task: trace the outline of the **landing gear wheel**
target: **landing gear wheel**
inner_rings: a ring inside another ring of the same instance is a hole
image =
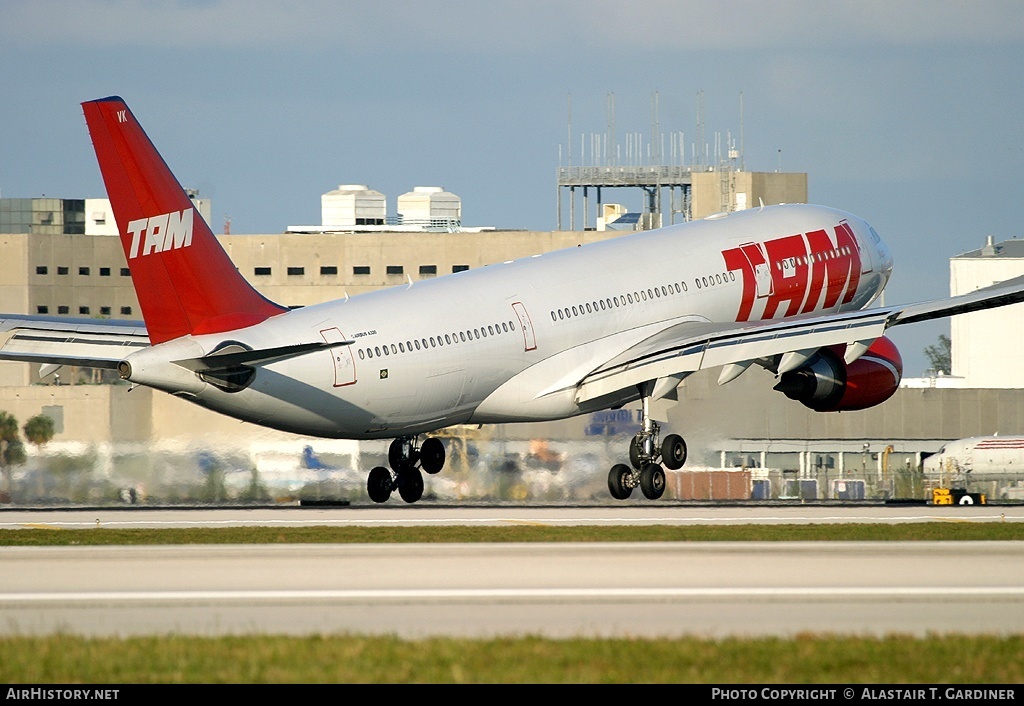
[[[399,494],[406,503],[414,503],[421,499],[424,488],[424,483],[422,475],[418,469],[411,468],[399,475],[398,484]]]
[[[412,468],[415,464],[418,455],[413,448],[408,438],[401,438],[394,439],[389,448],[388,457],[390,467],[397,473],[400,473],[407,468]],[[406,456],[406,445],[408,444],[409,453]]]
[[[640,478],[640,486],[643,493],[646,498],[653,500],[659,499],[663,495],[666,485],[666,477],[664,471],[660,465],[653,463],[648,463],[641,469]]]
[[[635,436],[631,441],[629,445],[629,454],[630,462],[633,468],[638,470],[642,468],[645,462],[643,455],[643,442],[640,436]]]
[[[681,436],[674,434],[670,434],[664,439],[661,450],[662,454],[662,461],[667,468],[671,470],[677,470],[683,466],[687,457],[687,448],[685,442]]]
[[[379,466],[372,469],[369,474],[367,484],[367,489],[370,499],[377,503],[385,503],[389,498],[393,489],[393,482],[391,472],[387,469]]]
[[[632,470],[624,464],[616,464],[610,471],[608,477],[608,485],[609,491],[613,498],[620,500],[625,500],[631,495],[633,487],[628,484],[628,480],[632,474]]]
[[[434,474],[439,472],[444,466],[446,457],[444,444],[439,439],[431,437],[426,439],[421,446],[420,451],[420,461],[422,470],[429,474]]]

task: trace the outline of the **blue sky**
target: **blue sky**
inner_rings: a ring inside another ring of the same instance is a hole
[[[810,200],[848,210],[870,221],[892,247],[897,265],[887,304],[937,298],[948,294],[948,257],[978,247],[989,234],[998,240],[1024,236],[1017,217],[1024,176],[1024,3],[995,1],[819,2],[755,2],[460,0],[330,1],[192,0],[137,2],[126,0],[0,0],[0,84],[5,105],[0,117],[0,195],[86,197],[104,194],[78,103],[115,93],[124,97],[181,180],[212,199],[216,232],[230,214],[234,233],[265,233],[319,221],[319,195],[341,183],[366,183],[394,199],[417,185],[441,185],[462,197],[465,224],[546,230],[555,228],[555,169],[567,139],[567,99],[571,93],[574,133],[605,132],[607,95],[614,92],[619,142],[630,132],[651,133],[651,94],[658,93],[661,131],[683,131],[688,144],[696,137],[697,92],[703,91],[707,142],[740,130],[739,95],[743,95],[746,168],[808,172]],[[894,331],[911,375],[926,367],[921,350],[949,326],[938,322]],[[627,206],[638,208],[640,198],[622,191]]]

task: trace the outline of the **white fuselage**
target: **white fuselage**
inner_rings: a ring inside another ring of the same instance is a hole
[[[666,327],[681,323],[754,321],[812,312],[859,310],[875,300],[892,270],[889,250],[864,221],[843,212],[816,206],[790,205],[746,211],[535,256],[295,310],[238,331],[179,338],[130,355],[132,381],[179,394],[205,407],[265,426],[328,437],[385,438],[422,433],[458,423],[486,423],[558,419],[627,402],[639,396],[634,389],[580,405],[571,386],[596,367]],[[258,350],[302,342],[345,341],[352,343],[258,366],[251,384],[237,392],[225,392],[171,361],[204,356],[230,340]],[[844,262],[858,271],[846,273]]]
[[[949,484],[1013,479],[1024,480],[1024,436],[989,436],[961,439],[947,443],[935,454],[926,458],[923,463],[924,476],[928,479]]]

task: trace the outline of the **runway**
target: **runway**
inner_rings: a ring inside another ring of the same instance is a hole
[[[91,635],[184,634],[394,634],[402,637],[532,635],[555,637],[794,635],[803,632],[853,634],[1018,633],[1024,630],[1024,542],[803,542],[717,543],[641,543],[285,545],[0,548],[0,635],[68,633]],[[618,506],[388,506],[332,508],[0,510],[0,528],[15,531],[20,528],[273,526],[532,525],[899,523],[943,520],[957,522],[1024,522],[1023,506],[706,506],[650,503]]]
[[[0,635],[69,633],[89,635],[190,634],[391,634],[412,639],[435,635],[473,637],[537,635],[552,637],[789,636],[804,632],[851,634],[1019,633],[1024,627],[1024,542],[878,543],[756,543],[278,545],[0,548]]]
[[[227,508],[174,507],[154,509],[131,506],[116,506],[84,509],[6,508],[0,510],[0,529],[43,527],[71,529],[91,527],[146,528],[244,526],[425,526],[537,524],[555,526],[586,525],[602,526],[621,525],[778,524],[898,523],[936,521],[963,522],[1024,522],[1024,505],[951,506],[858,504],[779,504],[753,503],[726,505],[702,505],[691,503],[645,502],[605,505],[433,504],[422,502],[412,506],[394,502],[384,505],[360,505],[329,508],[289,507]]]

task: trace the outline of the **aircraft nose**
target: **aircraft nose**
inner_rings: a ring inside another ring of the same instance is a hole
[[[880,269],[885,273],[886,277],[891,273],[893,265],[893,259],[891,251],[888,246],[873,227],[869,226],[869,231],[874,242],[878,256],[878,261]]]

